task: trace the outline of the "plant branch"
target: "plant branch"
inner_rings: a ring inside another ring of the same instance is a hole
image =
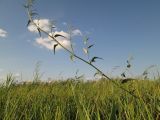
[[[51,35],[47,32],[38,26],[34,21],[31,14],[32,12],[31,7],[33,6],[28,6],[27,8],[27,12],[29,19],[29,20],[32,24],[36,26],[39,31],[44,33],[45,34],[49,37],[52,38],[53,42],[54,41],[59,45],[70,54],[81,61],[82,61],[90,66],[96,70],[103,76],[107,79],[111,81],[112,83],[118,87],[132,96],[136,98],[140,98],[139,97],[135,95],[131,92],[126,89],[120,85],[115,81],[113,80],[101,71],[98,67],[94,65],[90,62],[80,57],[72,51],[71,51],[60,43],[53,35]]]

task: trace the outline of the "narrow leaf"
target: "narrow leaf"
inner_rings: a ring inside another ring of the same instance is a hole
[[[55,29],[56,27],[57,26],[52,26],[52,29]]]
[[[94,57],[90,60],[90,64],[93,62],[97,62],[94,60],[99,59],[103,59],[99,57]]]
[[[38,31],[41,38],[41,33],[40,28],[37,28]]]
[[[123,77],[126,77],[125,73],[124,72],[120,75]]]
[[[146,70],[145,70],[142,75],[144,75],[142,76],[148,75],[148,71]]]
[[[59,34],[55,34],[54,36],[55,38],[58,37],[62,37],[67,38],[64,36]]]
[[[100,73],[96,72],[94,75],[94,77],[98,75]]]
[[[129,64],[128,63],[127,68],[131,68],[131,64]]]
[[[31,22],[31,20],[28,20],[27,24],[27,28],[30,24]]]
[[[29,15],[34,16],[38,15],[38,13],[33,12]]]
[[[58,44],[55,44],[54,47],[54,53],[55,55],[56,46],[57,48]]]
[[[94,44],[93,44],[89,46],[88,45],[88,49],[94,46]]]
[[[98,70],[94,75],[94,77],[98,75],[102,75]]]
[[[108,120],[117,120],[118,108],[119,108],[118,104],[117,104],[114,102],[113,101],[112,108],[110,116],[110,119]]]
[[[131,78],[127,78],[122,80],[121,81],[122,85],[123,84],[133,80],[135,80]]]

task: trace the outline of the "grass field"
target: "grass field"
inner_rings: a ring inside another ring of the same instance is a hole
[[[160,81],[139,80],[131,81],[125,84],[121,85],[130,91],[134,91],[134,93],[141,99],[137,99],[126,93],[112,84],[109,80],[90,81],[86,82],[73,80],[68,80],[66,81],[57,81],[50,83],[34,83],[19,85],[12,84],[8,86],[0,86],[0,119],[9,120],[54,120],[52,119],[59,120],[117,120],[115,119],[122,120],[160,120]]]

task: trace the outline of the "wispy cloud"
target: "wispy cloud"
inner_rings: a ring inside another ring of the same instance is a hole
[[[73,37],[74,36],[82,36],[83,35],[80,29],[73,29],[71,33]],[[63,22],[61,23],[65,26],[67,26],[69,25],[65,22]]]
[[[4,38],[7,37],[7,32],[4,30],[0,28],[0,37]]]
[[[82,32],[78,29],[76,29],[72,31],[72,36],[82,36]]]
[[[34,22],[34,23],[42,29],[47,32],[50,32],[52,27],[53,27],[53,22],[48,19],[38,19],[40,20],[36,19],[32,21]],[[28,30],[32,32],[38,33],[37,27],[33,24],[32,23],[28,26]]]

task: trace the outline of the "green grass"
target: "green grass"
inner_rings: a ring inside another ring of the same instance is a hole
[[[112,84],[112,83],[106,80],[103,80],[88,82],[69,80],[68,81],[54,82],[49,84],[41,83],[18,85],[11,84],[9,87],[1,86],[0,89],[0,119],[9,120],[54,120],[115,120],[160,120],[160,81],[147,81],[142,80],[136,81],[131,81],[127,83],[121,85],[128,90],[133,91],[141,99],[137,99],[126,93]]]

